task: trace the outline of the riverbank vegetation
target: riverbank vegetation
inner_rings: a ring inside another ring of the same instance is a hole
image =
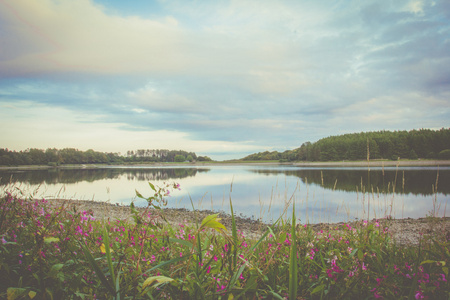
[[[193,152],[189,152],[181,150],[167,150],[163,149],[127,151],[126,156],[119,153],[108,153],[98,152],[91,149],[84,151],[72,148],[67,148],[59,150],[54,148],[45,150],[31,148],[24,151],[13,151],[6,149],[0,149],[0,165],[9,166],[34,165],[47,165],[54,166],[76,164],[127,164],[146,163],[169,162],[175,162],[212,161],[208,156],[198,156]]]
[[[443,128],[439,130],[426,129],[407,131],[393,131],[363,132],[323,138],[314,143],[308,142],[304,143],[298,148],[282,152],[274,151],[261,152],[249,155],[241,159],[225,161],[224,163],[277,162],[305,162],[354,161],[381,159],[395,160],[402,159],[429,159],[450,160],[450,129]],[[46,165],[50,166],[90,164],[131,164],[176,162],[174,163],[193,162],[207,163],[213,161],[209,156],[197,156],[195,152],[189,152],[181,150],[147,149],[129,150],[126,154],[114,153],[105,153],[92,150],[82,151],[72,148],[67,148],[59,150],[54,148],[43,150],[33,148],[18,152],[0,148],[0,166]]]
[[[261,152],[247,156],[241,160],[248,161],[273,160],[290,161],[337,161],[348,160],[353,161],[371,159],[387,159],[398,160],[399,158],[414,159],[435,159],[446,160],[450,159],[450,129],[443,128],[439,130],[432,130],[426,129],[406,131],[389,131],[365,132],[332,136],[321,139],[313,143],[307,142],[302,144],[299,148],[292,150],[288,150],[281,153],[276,151],[270,152]]]
[[[137,192],[138,197],[146,199],[149,205],[145,211],[136,210],[133,205],[129,208],[133,221],[110,218],[99,219],[90,211],[79,211],[43,200],[29,199],[6,192],[0,199],[0,298],[20,299],[257,299],[447,299],[450,295],[448,279],[448,265],[450,261],[450,235],[444,231],[435,231],[430,237],[425,233],[417,245],[400,245],[393,240],[389,228],[389,219],[337,224],[327,230],[315,231],[310,224],[296,224],[295,207],[289,217],[283,216],[255,238],[249,238],[237,228],[231,203],[231,226],[225,228],[217,214],[177,224],[166,222],[159,209],[179,186],[175,184],[158,187],[150,184],[151,196],[146,197]],[[439,226],[439,219],[431,216],[434,226]]]

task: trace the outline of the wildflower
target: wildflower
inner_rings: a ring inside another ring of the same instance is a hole
[[[79,234],[82,235],[83,233],[83,232],[82,228],[78,225],[75,231]]]
[[[377,299],[382,299],[382,296],[378,294],[378,292],[376,288],[372,289],[371,292],[373,292],[374,298]]]
[[[291,244],[291,243],[287,237],[285,241],[284,241],[286,245],[290,246]]]
[[[376,278],[377,284],[377,286],[379,286],[383,280],[383,278]]]
[[[419,290],[420,291],[416,291],[415,298],[416,299],[425,299],[425,297],[421,291]]]
[[[362,268],[362,270],[367,270],[367,267],[363,261]]]
[[[412,268],[409,264],[408,266],[408,263],[405,263],[405,268],[409,270],[413,269]]]

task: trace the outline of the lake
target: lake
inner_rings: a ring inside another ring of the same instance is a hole
[[[105,201],[110,203],[126,205],[133,201],[139,206],[145,206],[147,202],[135,197],[135,189],[145,196],[151,196],[151,191],[148,182],[158,185],[175,182],[180,184],[181,190],[174,190],[168,200],[168,207],[192,209],[191,200],[196,208],[229,212],[229,200],[231,199],[236,214],[266,221],[276,220],[285,210],[286,204],[295,200],[297,217],[304,223],[335,222],[369,218],[381,218],[389,215],[395,218],[417,218],[432,214],[444,217],[450,196],[450,167],[385,167],[357,168],[341,167],[325,168],[299,167],[284,165],[233,165],[215,166],[113,167],[74,169],[59,168],[44,170],[0,170],[0,185],[4,190],[14,188],[16,192],[22,191],[23,195],[49,199],[57,198]],[[290,218],[292,210],[291,204],[287,210]]]

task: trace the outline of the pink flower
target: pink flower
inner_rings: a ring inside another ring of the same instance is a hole
[[[75,231],[79,234],[83,234],[83,231],[81,227],[79,226],[78,225]]]
[[[362,268],[362,270],[367,270],[367,267],[363,261]]]
[[[425,298],[422,292],[421,291],[417,291],[415,295],[415,299],[425,299]]]

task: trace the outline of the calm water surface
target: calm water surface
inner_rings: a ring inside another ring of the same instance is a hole
[[[152,194],[147,182],[157,185],[175,182],[180,183],[181,191],[174,190],[167,206],[191,209],[190,197],[197,208],[229,212],[229,199],[231,198],[236,213],[267,221],[275,220],[282,214],[288,202],[295,199],[297,216],[304,222],[335,222],[366,218],[382,217],[390,215],[396,218],[413,217],[423,217],[433,212],[441,216],[445,215],[447,203],[450,199],[450,167],[420,167],[398,168],[393,167],[377,168],[371,167],[369,172],[366,168],[311,168],[287,166],[262,166],[232,165],[234,166],[150,167],[112,167],[93,169],[62,169],[19,171],[0,171],[0,185],[4,188],[19,188],[24,194],[46,199],[60,198],[104,201],[126,205],[133,201],[136,205],[145,206],[146,202],[135,198],[135,189],[145,196]]]

